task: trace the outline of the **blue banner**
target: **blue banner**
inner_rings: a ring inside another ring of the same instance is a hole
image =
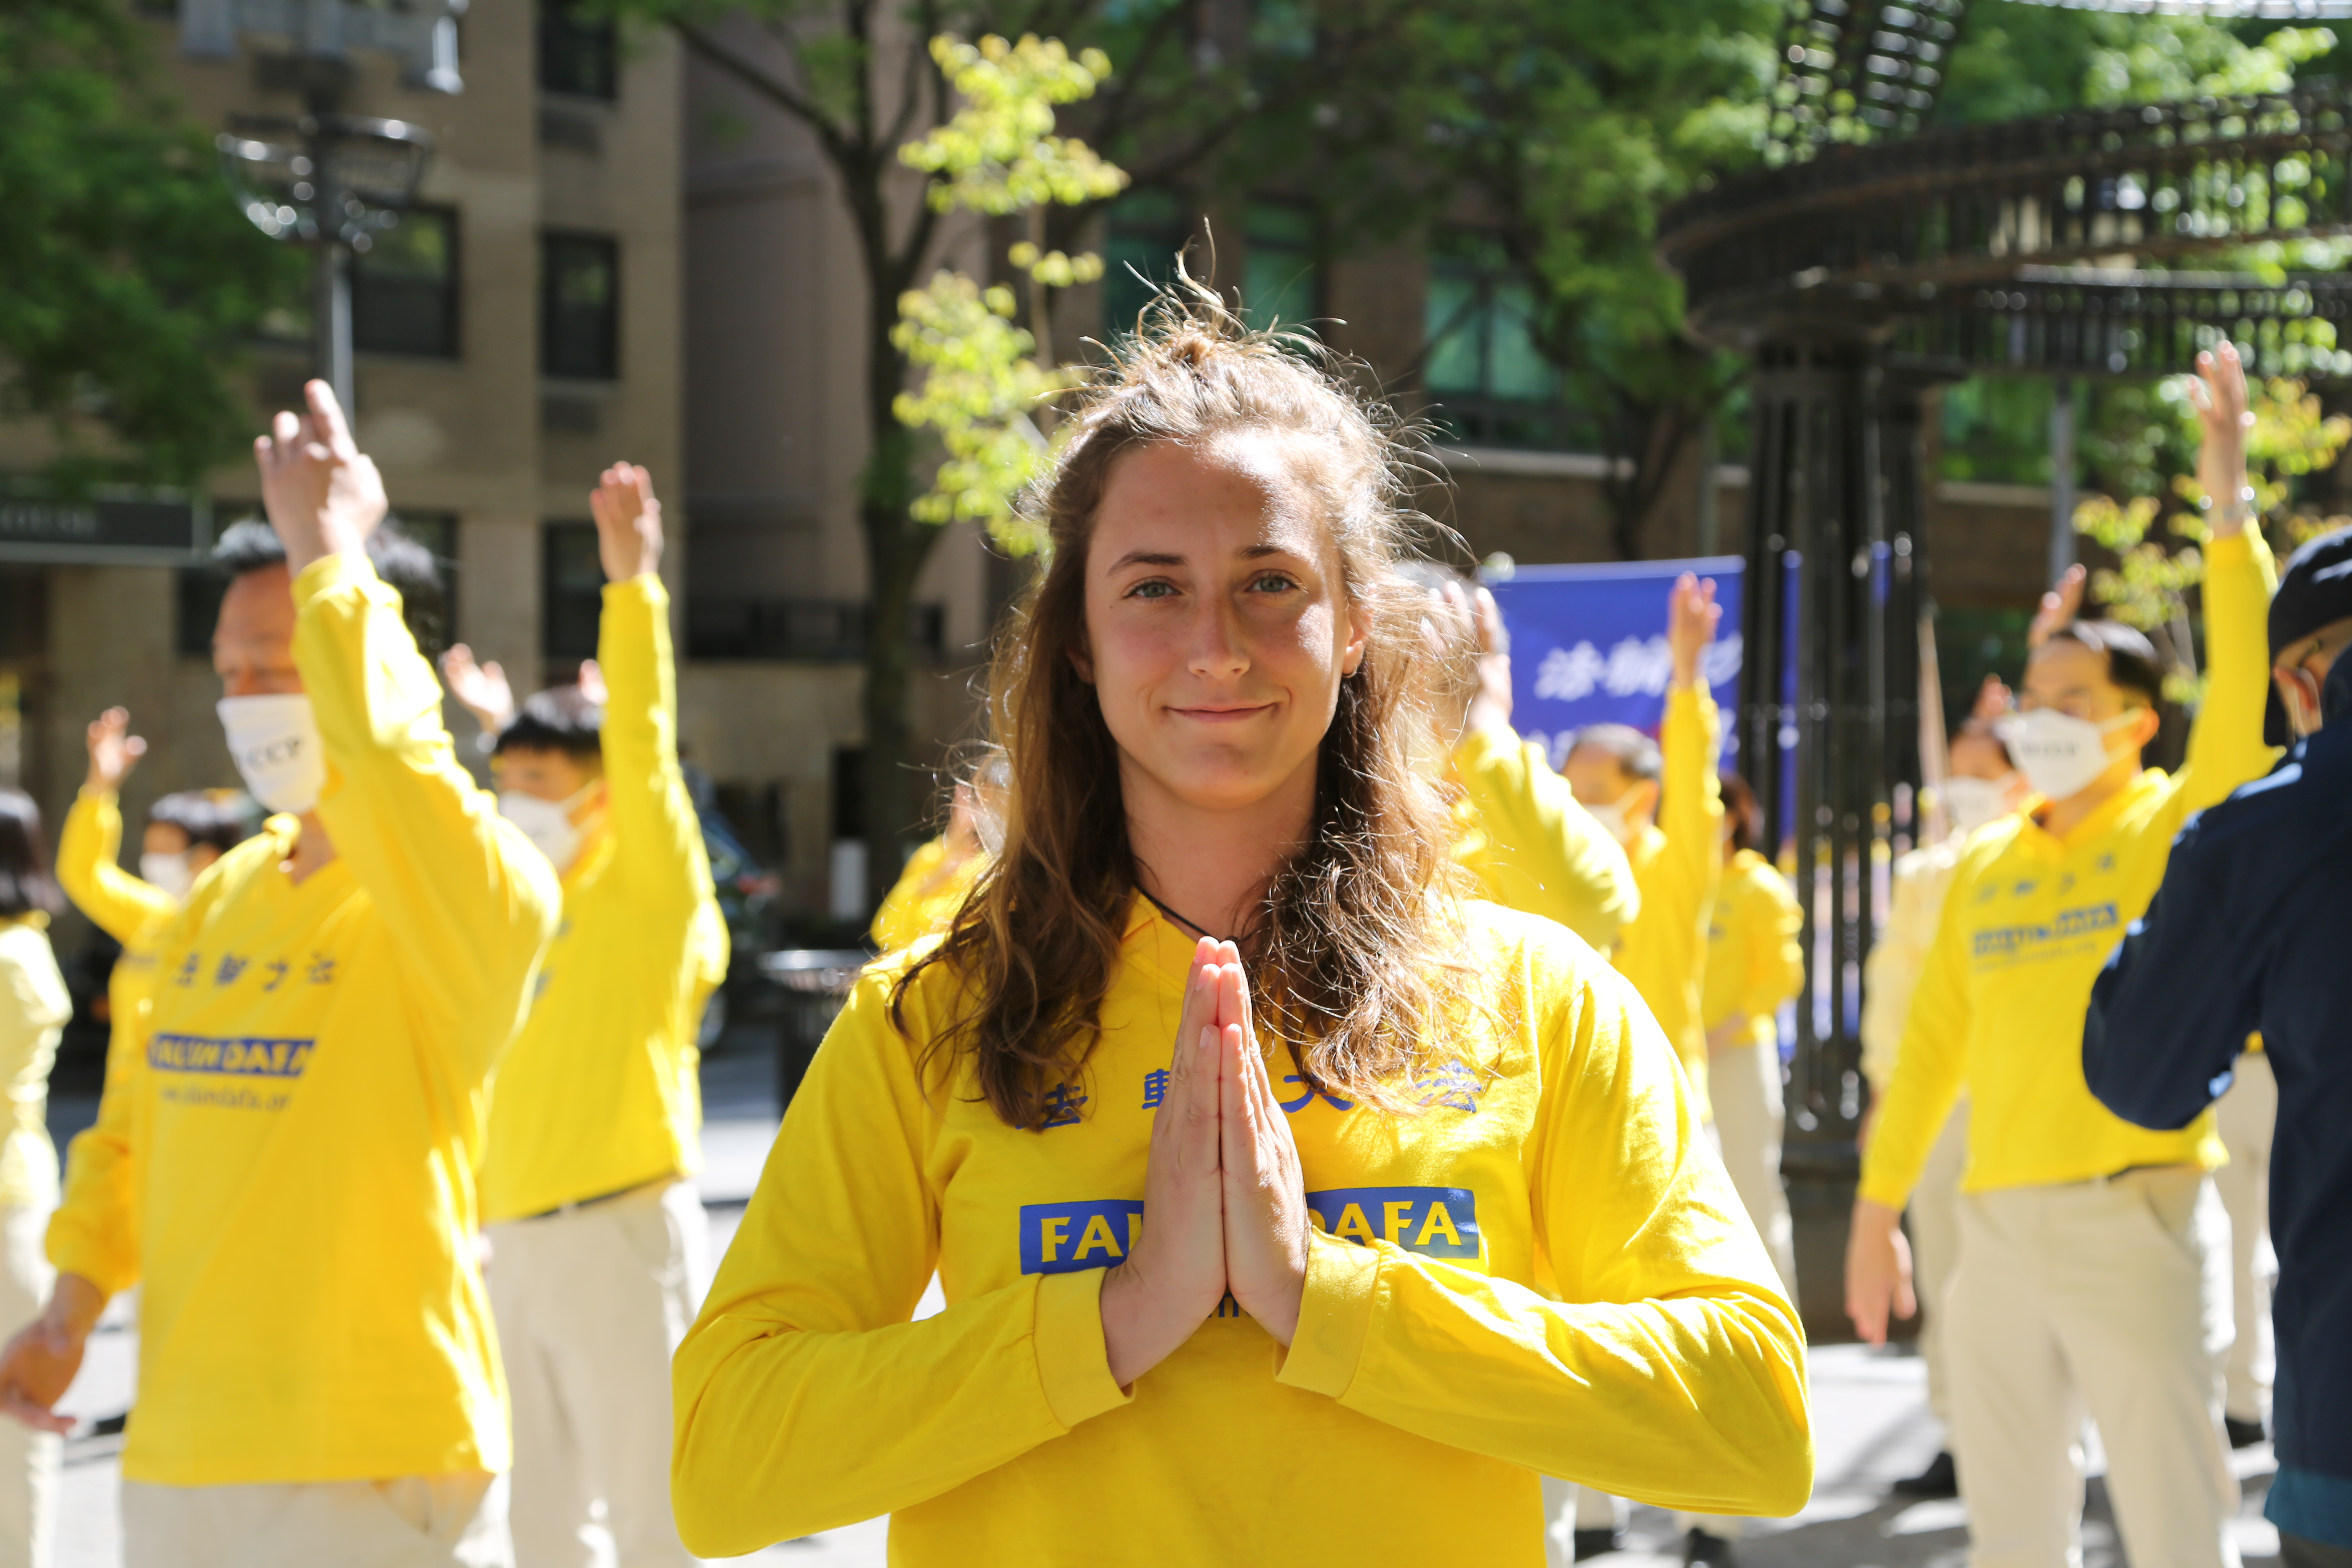
[[[1510,638],[1515,728],[1526,738],[1545,745],[1556,768],[1564,759],[1575,730],[1600,722],[1624,723],[1654,736],[1660,729],[1672,662],[1665,636],[1671,585],[1685,571],[1713,581],[1722,615],[1717,637],[1702,658],[1702,675],[1727,716],[1736,712],[1742,649],[1740,624],[1743,561],[1737,556],[1684,560],[1519,567],[1507,580],[1490,583]],[[1724,762],[1729,765],[1736,744],[1736,726],[1725,723]]]

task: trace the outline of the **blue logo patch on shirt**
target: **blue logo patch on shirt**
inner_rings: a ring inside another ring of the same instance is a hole
[[[1094,1200],[1021,1205],[1019,1212],[1020,1266],[1022,1274],[1053,1274],[1110,1267],[1125,1261],[1139,1234],[1145,1205],[1132,1200]]]
[[[1974,932],[1973,952],[1977,958],[2013,957],[2047,943],[2063,942],[2116,929],[2120,921],[2116,904],[2109,903],[2062,910],[2053,922],[1989,928]]]
[[[315,1042],[310,1038],[227,1038],[163,1033],[150,1038],[147,1065],[158,1071],[222,1076],[296,1079],[301,1077]]]
[[[1481,1250],[1474,1193],[1467,1189],[1412,1186],[1340,1188],[1305,1194],[1315,1221],[1331,1237],[1362,1245],[1383,1239],[1411,1252],[1436,1258],[1476,1259]]]

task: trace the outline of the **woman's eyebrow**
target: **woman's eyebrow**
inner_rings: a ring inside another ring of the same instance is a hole
[[[1107,574],[1116,573],[1132,565],[1177,566],[1185,564],[1185,557],[1176,553],[1149,551],[1132,551],[1111,563],[1106,570]]]

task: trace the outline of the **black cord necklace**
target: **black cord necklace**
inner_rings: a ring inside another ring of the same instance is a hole
[[[1208,940],[1223,941],[1202,925],[1180,913],[1139,885],[1138,891],[1163,915],[1176,923]]]

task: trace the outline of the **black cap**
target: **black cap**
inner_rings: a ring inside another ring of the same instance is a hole
[[[2273,663],[2284,649],[2326,626],[2352,616],[2352,527],[2345,527],[2314,538],[2296,550],[2286,563],[2268,613],[2268,641]],[[2264,730],[2265,743],[2281,747],[2294,741],[2274,684],[2269,689]]]

